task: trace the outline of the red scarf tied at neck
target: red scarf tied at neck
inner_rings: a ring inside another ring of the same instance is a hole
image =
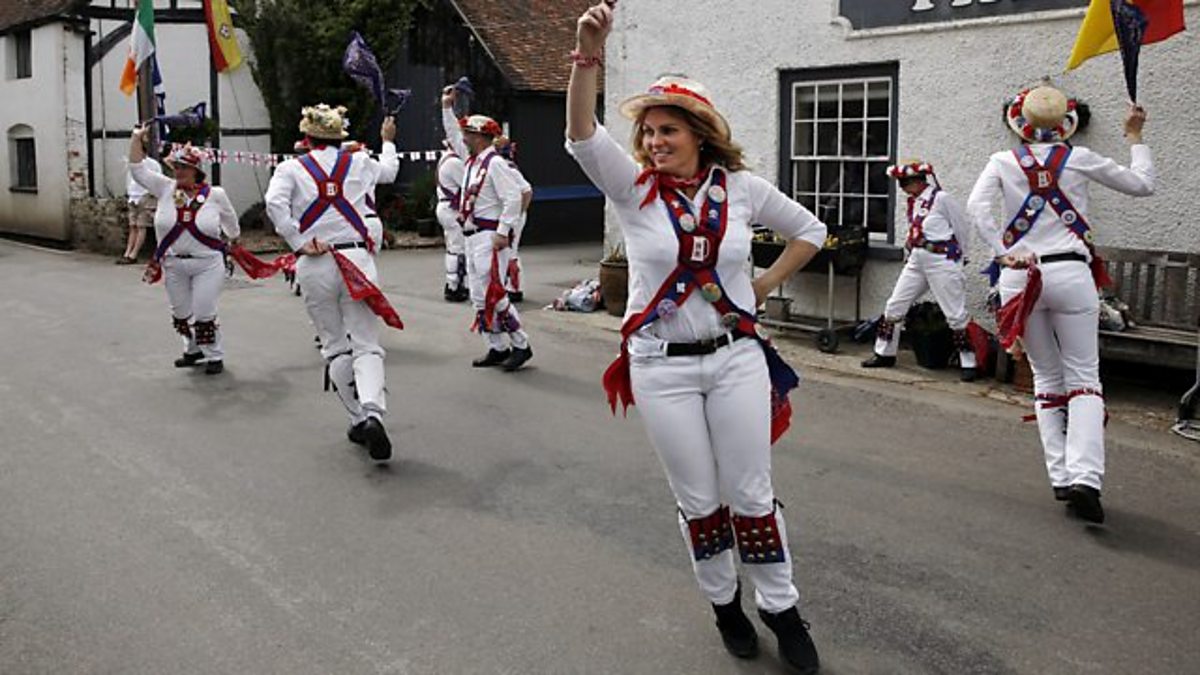
[[[638,177],[636,185],[640,186],[652,180],[650,190],[641,203],[639,208],[644,208],[658,199],[661,192],[665,189],[681,190],[694,188],[698,188],[707,179],[712,167],[704,167],[694,177],[685,179],[661,172],[653,168],[646,168]]]

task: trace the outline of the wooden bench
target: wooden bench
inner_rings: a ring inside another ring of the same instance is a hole
[[[1191,370],[1196,367],[1196,353],[1200,323],[1200,254],[1176,252],[1099,247],[1099,251],[1116,286],[1114,290],[1117,297],[1129,305],[1131,317],[1136,326],[1123,331],[1100,331],[1101,358],[1166,366]]]

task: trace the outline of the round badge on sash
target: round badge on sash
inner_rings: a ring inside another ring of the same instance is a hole
[[[1019,231],[1024,232],[1029,229],[1031,224],[1030,221],[1024,218],[1018,218],[1013,222],[1014,227]]]
[[[1030,198],[1028,205],[1030,209],[1038,210],[1042,209],[1045,205],[1045,200],[1040,196],[1035,195]]]
[[[726,191],[720,185],[714,185],[708,189],[708,196],[714,203],[723,203],[727,197]]]
[[[674,315],[679,309],[677,303],[670,299],[662,299],[656,307],[656,312],[660,318],[668,318]]]
[[[756,323],[754,328],[755,334],[758,339],[765,341],[769,340],[769,335],[766,329],[762,324]]]
[[[1011,231],[1006,231],[1003,236],[1003,241],[1006,247],[1011,247],[1015,241],[1015,237]]]
[[[1061,199],[1057,197],[1053,197],[1055,198],[1052,198],[1051,203],[1055,205],[1059,205],[1061,203]]]
[[[1076,212],[1068,210],[1062,213],[1061,218],[1064,223],[1068,225],[1072,225],[1077,222],[1078,216]]]
[[[1036,161],[1034,157],[1030,155],[1025,155],[1027,156],[1022,157],[1020,161],[1021,166],[1027,169],[1031,168],[1035,165]]]
[[[679,217],[680,228],[685,232],[690,233],[695,231],[696,227],[696,222],[694,217],[690,214],[685,213]]]
[[[701,294],[704,299],[710,303],[717,303],[723,296],[721,289],[716,283],[711,282],[702,286],[701,290]]]
[[[730,312],[722,315],[721,320],[722,326],[726,329],[731,331],[737,328],[740,323],[741,318],[739,314],[735,312]]]
[[[918,210],[917,215],[920,217],[926,217],[930,214],[930,210],[927,206],[923,206]]]

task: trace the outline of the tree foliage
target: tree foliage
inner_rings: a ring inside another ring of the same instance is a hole
[[[432,0],[231,0],[253,48],[252,72],[264,98],[271,120],[273,149],[278,152],[288,152],[299,137],[298,123],[302,106],[323,102],[348,107],[352,135],[361,139],[372,138],[378,130],[369,128],[377,119],[378,106],[370,94],[357,86],[342,70],[341,60],[352,31],[357,30],[368,42],[385,73],[398,54],[417,9],[430,7]]]

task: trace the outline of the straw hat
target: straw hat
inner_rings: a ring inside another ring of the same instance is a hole
[[[299,130],[304,134],[313,138],[328,140],[342,140],[348,136],[347,130],[349,123],[345,116],[348,109],[342,106],[335,107],[322,103],[315,106],[307,106],[302,109]]]
[[[1049,84],[1043,84],[1035,88],[1021,91],[1007,104],[1006,121],[1011,130],[1028,143],[1053,143],[1067,141],[1079,128],[1079,118],[1077,110],[1078,103]]]
[[[697,81],[681,76],[663,76],[654,82],[645,93],[634,96],[623,102],[619,108],[622,115],[631,120],[636,120],[645,109],[658,106],[677,106],[711,122],[727,141],[731,136],[730,128],[726,119],[718,112],[713,104],[711,95],[706,87]]]
[[[472,115],[459,119],[459,126],[465,132],[471,132],[493,137],[501,136],[503,132],[499,124],[492,118],[482,115]]]

